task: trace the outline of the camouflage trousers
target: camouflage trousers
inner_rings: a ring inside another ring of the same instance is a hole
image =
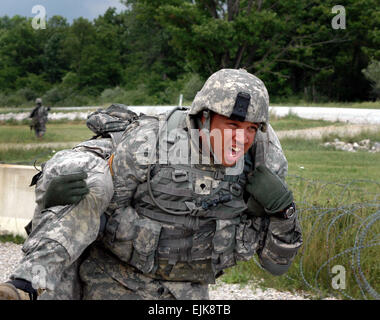
[[[24,255],[12,275],[11,279],[21,278],[30,281],[35,289],[42,289],[49,293],[60,292],[54,298],[70,299],[79,298],[77,271],[81,256],[88,246],[97,239],[100,227],[100,217],[109,204],[113,194],[113,185],[107,162],[101,158],[89,152],[80,152],[73,150],[63,150],[55,155],[52,159],[48,161],[43,169],[44,173],[38,181],[36,189],[36,197],[37,207],[33,218],[32,231],[22,247]],[[88,175],[86,182],[90,192],[77,205],[58,206],[45,209],[41,208],[42,198],[50,182],[55,176],[67,174],[84,170]]]
[[[46,132],[46,125],[45,121],[39,120],[37,120],[32,123],[35,133],[36,136],[38,137],[42,137]]]
[[[82,300],[173,300],[177,299],[182,300],[205,300],[209,299],[208,292],[208,285],[189,282],[183,282],[167,281],[155,279],[143,274],[127,264],[121,261],[110,253],[100,245],[95,244],[91,246],[88,256],[81,264],[79,268],[79,274],[82,285]]]
[[[134,268],[123,263],[103,248],[96,245],[90,245],[89,250],[77,261],[64,272],[60,282],[57,283],[53,291],[46,290],[39,298],[39,300],[209,300],[208,285],[188,282],[178,282],[158,280],[151,278],[136,271]]]

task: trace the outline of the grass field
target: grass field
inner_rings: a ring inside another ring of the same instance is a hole
[[[304,178],[338,182],[343,180],[362,179],[371,179],[380,180],[380,153],[371,153],[363,151],[354,152],[338,151],[326,148],[322,145],[322,141],[316,140],[288,139],[282,139],[281,143],[288,161],[289,167],[289,174],[298,175]],[[345,140],[348,141],[359,141],[367,137],[371,138],[375,141],[380,141],[380,133],[364,135],[362,134]],[[332,141],[336,136],[332,136],[325,140]]]
[[[293,192],[298,208],[303,234],[304,244],[287,274],[276,278],[261,269],[256,259],[241,263],[227,271],[222,280],[232,283],[240,283],[260,279],[262,287],[272,287],[280,290],[303,291],[310,293],[316,299],[333,296],[344,299],[375,299],[370,293],[366,281],[376,292],[380,292],[379,244],[380,226],[379,220],[380,212],[380,153],[357,152],[353,153],[328,149],[322,146],[322,141],[309,141],[298,139],[282,139],[281,143],[289,163],[289,174],[287,181]],[[335,264],[345,267],[346,286],[344,290],[337,290],[332,287],[332,268]],[[362,134],[345,141],[357,141],[367,138],[380,142],[380,133]],[[334,135],[325,139],[332,141]]]
[[[276,117],[272,115],[270,119],[270,123],[275,131],[288,130],[297,130],[309,128],[321,127],[332,126],[332,125],[337,126],[341,126],[346,123],[340,122],[333,122],[321,120],[315,120],[303,119],[294,114],[290,114],[284,117]]]
[[[0,126],[0,143],[30,143],[53,142],[82,141],[90,138],[94,135],[87,127],[84,121],[65,122],[61,121],[60,123],[47,123],[47,130],[42,140],[38,140],[35,136],[34,131],[30,130],[29,126],[25,124],[8,124]]]

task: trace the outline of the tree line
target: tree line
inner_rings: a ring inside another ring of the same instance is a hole
[[[118,13],[113,7],[92,21],[80,17],[69,24],[63,16],[48,17],[45,29],[33,30],[30,18],[18,16],[0,16],[0,105],[19,106],[30,102],[41,95],[48,105],[87,105],[93,103],[117,102],[128,104],[176,104],[180,93],[184,95],[185,101],[191,101],[208,76],[221,68],[244,68],[259,77],[266,83],[272,102],[303,101],[319,102],[334,101],[361,101],[374,100],[379,93],[373,75],[379,74],[380,46],[380,15],[377,9],[377,0],[348,0],[339,2],[344,7],[345,21],[344,28],[333,28],[331,21],[338,14],[331,12],[337,1],[286,0],[121,0],[126,9]]]

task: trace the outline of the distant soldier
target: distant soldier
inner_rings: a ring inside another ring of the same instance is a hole
[[[48,111],[50,111],[50,107],[44,107],[42,104],[42,99],[37,97],[36,102],[36,106],[32,111],[29,117],[32,118],[32,122],[30,128],[35,130],[36,137],[41,138],[45,134],[46,130],[46,123],[48,119]]]

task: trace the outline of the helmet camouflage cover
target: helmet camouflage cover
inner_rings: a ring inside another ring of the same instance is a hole
[[[37,98],[35,102],[37,104],[42,104],[42,99],[41,98]]]
[[[189,115],[196,115],[205,110],[209,110],[221,115],[240,121],[247,121],[257,123],[262,123],[264,131],[268,120],[269,95],[264,84],[260,79],[243,69],[223,69],[216,72],[209,77],[202,88],[195,97],[189,111]]]

